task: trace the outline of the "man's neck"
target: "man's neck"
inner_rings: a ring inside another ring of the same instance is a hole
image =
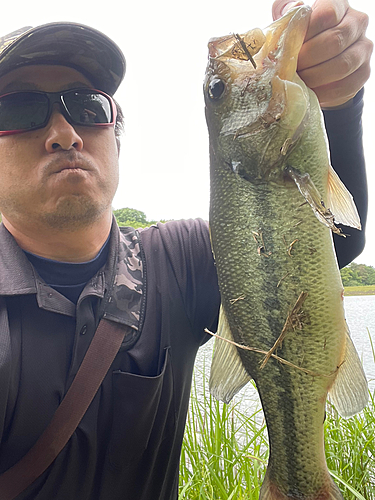
[[[91,225],[85,226],[72,231],[47,228],[37,224],[32,226],[24,227],[20,224],[10,222],[3,214],[3,221],[4,225],[13,236],[22,249],[39,256],[46,258],[63,262],[86,262],[93,259],[98,253],[107,239],[109,235],[112,223],[112,214],[109,210],[102,218]]]

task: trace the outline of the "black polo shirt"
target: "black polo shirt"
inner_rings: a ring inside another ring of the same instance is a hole
[[[112,229],[108,263],[87,284],[76,306],[65,297],[42,281],[5,227],[0,225],[0,472],[4,471],[18,461],[34,443],[47,425],[71,383],[88,347],[99,319],[102,315],[134,327],[134,336],[123,345],[97,394],[70,441],[47,471],[24,493],[19,495],[19,499],[58,500],[177,499],[179,457],[188,403],[192,370],[197,349],[206,338],[204,327],[214,328],[219,306],[219,296],[206,223],[200,220],[166,224],[142,231],[142,244],[137,234],[129,231],[124,242],[115,223]],[[119,260],[127,264],[122,272]]]

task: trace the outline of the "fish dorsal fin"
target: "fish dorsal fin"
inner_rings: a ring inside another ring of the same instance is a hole
[[[343,183],[330,164],[328,175],[328,181],[327,204],[334,216],[335,223],[340,223],[357,229],[361,229],[361,224],[356,206],[352,196]]]
[[[209,385],[211,394],[217,399],[222,401],[228,403],[239,390],[252,379],[244,367],[241,360],[236,347],[232,344],[221,339],[226,339],[232,342],[234,341],[229,325],[222,306],[220,307],[219,322],[217,334],[220,338],[215,338],[214,353],[211,368]]]
[[[360,360],[358,354],[347,329],[346,330],[346,349],[344,361],[340,367],[334,383],[329,392],[330,398],[340,415],[346,418],[350,417],[361,411],[366,406],[369,397],[367,380]]]

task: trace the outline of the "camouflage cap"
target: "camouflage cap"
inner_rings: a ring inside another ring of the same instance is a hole
[[[22,28],[0,38],[0,76],[1,76],[16,68],[30,64],[38,64],[61,65],[72,67],[80,72],[91,81],[95,88],[102,90],[111,95],[115,93],[125,74],[125,58],[118,46],[109,38],[100,32],[88,26],[68,22],[64,23],[51,23],[39,26],[35,28],[29,27]]]

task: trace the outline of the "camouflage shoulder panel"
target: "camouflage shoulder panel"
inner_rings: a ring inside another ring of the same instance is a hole
[[[145,306],[145,269],[143,255],[138,231],[128,227],[122,227],[120,231],[116,273],[111,294],[105,307],[104,317],[108,319],[128,325],[138,332],[142,330]]]

